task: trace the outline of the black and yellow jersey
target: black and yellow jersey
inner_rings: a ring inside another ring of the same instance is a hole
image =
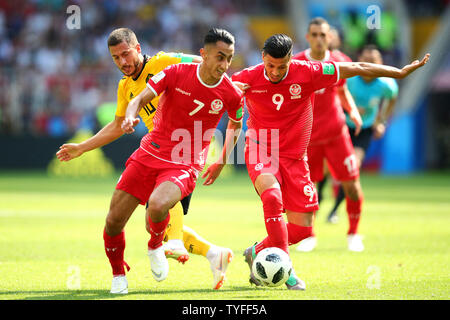
[[[131,99],[136,96],[145,88],[149,78],[158,73],[170,65],[180,63],[189,62],[193,61],[194,56],[181,53],[166,53],[160,50],[156,55],[151,57],[144,55],[144,64],[140,74],[135,79],[130,76],[124,76],[120,81],[118,85],[117,98],[117,103],[116,116],[121,117],[125,116],[127,106]],[[157,107],[159,99],[159,96],[154,98],[151,102],[143,107],[139,113],[140,118],[141,117],[149,132],[153,129],[153,117]]]

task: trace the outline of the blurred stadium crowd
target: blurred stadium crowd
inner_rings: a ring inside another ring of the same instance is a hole
[[[126,26],[134,30],[140,40],[143,52],[152,55],[162,50],[197,54],[202,44],[202,35],[212,26],[222,26],[230,30],[236,37],[236,55],[231,71],[260,62],[260,44],[249,26],[249,18],[253,15],[287,15],[285,1],[267,0],[157,0],[153,1],[137,0],[122,1],[116,0],[83,1],[43,0],[26,1],[22,0],[8,1],[0,0],[0,133],[13,134],[28,133],[39,136],[61,136],[70,135],[80,128],[98,130],[96,110],[103,102],[115,102],[117,84],[122,74],[114,67],[106,45],[107,36],[115,27]],[[390,63],[396,63],[395,35],[393,31],[382,38],[366,33],[365,19],[350,11],[345,22],[338,28],[343,31],[345,52],[351,56],[368,41],[374,41],[387,53],[392,52]],[[428,6],[426,1],[407,1],[410,15],[439,15],[440,6]],[[66,27],[66,8],[72,4],[79,5],[81,9],[81,29],[72,31]],[[395,27],[395,18],[389,17],[385,24],[392,31]],[[443,7],[447,1],[440,1]]]

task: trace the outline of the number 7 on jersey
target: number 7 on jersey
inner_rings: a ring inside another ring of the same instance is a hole
[[[194,103],[195,103],[199,106],[189,113],[189,116],[192,116],[203,108],[205,104],[200,101],[199,101],[195,99],[194,98]]]

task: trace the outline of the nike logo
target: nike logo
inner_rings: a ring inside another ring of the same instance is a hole
[[[151,270],[154,276],[158,278],[160,278],[162,274],[162,272],[158,273],[154,272],[154,270]]]

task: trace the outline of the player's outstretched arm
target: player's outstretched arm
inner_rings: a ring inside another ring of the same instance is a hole
[[[69,161],[78,157],[87,152],[92,150],[103,146],[110,143],[120,137],[124,133],[121,127],[122,122],[124,118],[116,116],[114,120],[109,123],[104,127],[96,134],[92,137],[80,143],[70,143],[64,144],[60,146],[60,150],[56,153],[57,158],[61,161]]]
[[[240,121],[229,120],[227,127],[225,140],[222,152],[222,156],[216,162],[212,164],[207,168],[202,176],[205,180],[203,185],[211,185],[217,178],[220,174],[236,144],[242,129],[242,120]]]
[[[345,78],[349,78],[357,75],[375,78],[378,77],[404,78],[419,68],[423,66],[428,62],[430,55],[428,52],[421,61],[416,60],[400,69],[395,67],[385,65],[362,62],[338,62],[339,74],[341,79]]]
[[[122,130],[128,134],[135,132],[134,127],[139,123],[140,119],[138,118],[138,114],[142,107],[150,102],[154,99],[156,95],[153,91],[146,87],[144,90],[130,101],[127,107],[125,117],[121,125]]]
[[[362,119],[359,112],[355,102],[346,84],[342,86],[338,87],[338,95],[342,105],[344,109],[348,113],[350,118],[353,122],[355,125],[355,135],[359,135],[362,125]]]

